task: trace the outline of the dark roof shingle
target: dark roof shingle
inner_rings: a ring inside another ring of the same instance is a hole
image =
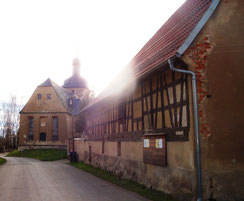
[[[87,81],[79,75],[75,74],[72,75],[72,76],[64,81],[64,85],[61,87],[66,88],[88,88]]]

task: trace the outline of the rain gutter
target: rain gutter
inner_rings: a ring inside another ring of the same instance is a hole
[[[170,70],[177,72],[191,75],[192,79],[192,90],[193,98],[194,118],[195,136],[196,156],[196,161],[197,181],[197,201],[202,201],[202,180],[201,159],[200,139],[199,126],[199,121],[198,108],[197,95],[196,80],[196,76],[194,72],[188,70],[178,69],[174,67],[174,65],[173,58],[169,58],[168,61],[170,68]],[[213,0],[211,4],[198,23],[184,42],[182,46],[179,47],[176,54],[177,57],[181,57],[199,33],[214,12],[220,1],[221,0]]]
[[[170,65],[170,70],[181,73],[190,74],[192,77],[192,89],[193,99],[194,117],[195,136],[196,152],[196,159],[197,177],[197,183],[198,193],[198,197],[197,201],[202,201],[202,185],[201,160],[200,143],[199,124],[198,108],[197,97],[196,80],[196,76],[194,72],[186,70],[178,69],[174,67],[174,64],[172,59],[168,59],[169,67]]]
[[[221,0],[213,0],[211,4],[200,20],[189,35],[184,42],[183,45],[181,45],[177,51],[176,56],[180,57],[190,45],[193,41],[209,19],[215,10],[220,1]]]

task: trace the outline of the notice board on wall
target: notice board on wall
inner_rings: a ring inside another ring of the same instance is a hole
[[[167,166],[167,149],[166,144],[167,146],[166,139],[166,134],[164,133],[157,133],[153,134],[144,134],[143,143],[143,161],[148,164],[160,166],[164,167]]]

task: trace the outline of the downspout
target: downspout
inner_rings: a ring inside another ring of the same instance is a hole
[[[197,97],[196,80],[196,76],[194,72],[186,70],[179,69],[175,68],[172,60],[170,59],[168,59],[169,67],[170,65],[170,70],[181,73],[190,74],[192,78],[192,89],[193,99],[194,117],[195,134],[196,152],[196,160],[197,178],[197,187],[198,191],[197,196],[198,196],[197,201],[202,201],[202,185],[201,166],[201,162],[200,143],[199,125],[198,106]]]

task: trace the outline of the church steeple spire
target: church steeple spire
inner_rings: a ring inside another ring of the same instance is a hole
[[[78,59],[77,57],[73,59],[73,64],[72,62],[73,68],[73,75],[80,75],[80,62],[79,57]]]
[[[87,83],[85,79],[80,75],[80,61],[78,57],[74,58],[72,63],[73,67],[73,75],[69,78],[64,81],[64,85],[61,87],[66,88],[68,88],[69,90],[69,88],[73,90],[75,88],[82,88],[80,89],[84,88],[88,89]]]

